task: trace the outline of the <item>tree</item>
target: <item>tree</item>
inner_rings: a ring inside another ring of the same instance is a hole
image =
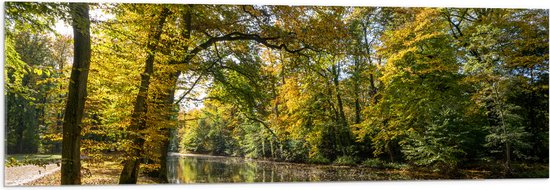
[[[472,101],[476,102],[477,106],[485,111],[484,115],[487,119],[485,125],[489,133],[486,138],[488,148],[495,153],[502,153],[496,158],[504,160],[503,165],[505,173],[512,172],[511,163],[514,155],[518,158],[526,158],[525,151],[529,149],[533,150],[531,142],[535,141],[542,142],[538,138],[546,132],[535,130],[541,128],[534,126],[533,118],[541,116],[533,112],[532,106],[543,105],[536,103],[534,92],[526,89],[538,88],[537,83],[547,80],[547,52],[543,50],[548,48],[547,36],[541,34],[548,30],[547,26],[537,27],[532,27],[532,24],[543,22],[549,18],[540,10],[502,10],[480,9],[446,9],[445,15],[452,33],[457,42],[458,46],[464,48],[459,50],[466,61],[463,68],[468,75],[467,81],[476,89],[476,93],[472,96]],[[519,101],[515,97],[522,91],[526,99]],[[539,93],[539,97],[545,96],[544,93]],[[530,102],[530,105],[525,105],[524,102]]]
[[[23,62],[22,67],[17,67],[8,63],[7,73],[8,81],[7,101],[8,109],[8,153],[37,153],[41,144],[39,138],[40,132],[44,126],[44,117],[46,92],[50,84],[44,82],[48,76],[52,62],[49,58],[52,52],[48,50],[49,40],[45,34],[34,34],[26,32],[20,32],[14,35],[16,43],[15,49]]]
[[[51,41],[47,34],[52,31],[50,27],[57,18],[63,16],[60,13],[62,8],[57,4],[25,3],[11,2],[6,4],[6,44],[7,54],[5,75],[8,118],[7,124],[8,134],[8,153],[35,153],[42,150],[39,136],[41,136],[46,124],[46,110],[49,109],[46,103],[48,96],[47,92],[53,86],[49,79],[50,75],[55,64],[51,57],[52,52],[49,48]]]
[[[161,12],[158,16],[158,24],[151,26],[152,29],[148,36],[150,40],[147,45],[148,53],[144,70],[141,76],[141,82],[138,94],[134,106],[131,123],[129,127],[134,132],[132,140],[133,140],[133,150],[129,151],[128,160],[124,162],[124,167],[121,173],[119,183],[122,184],[136,184],[138,176],[142,149],[145,142],[145,140],[141,131],[146,129],[147,125],[146,120],[148,91],[151,77],[153,74],[155,55],[157,48],[163,29],[163,27],[167,17],[170,13],[168,8],[162,8]]]
[[[6,56],[5,73],[8,120],[6,125],[8,153],[62,151],[62,184],[80,184],[80,156],[86,156],[92,162],[108,159],[124,164],[119,180],[120,184],[135,184],[140,173],[166,179],[168,153],[174,131],[179,131],[184,151],[312,163],[357,164],[362,161],[369,165],[372,159],[395,162],[405,162],[416,167],[431,168],[451,175],[466,164],[492,162],[502,164],[504,175],[513,174],[514,163],[543,162],[548,159],[548,25],[548,10],[411,8],[219,5],[100,4],[92,6],[105,13],[108,19],[89,18],[89,5],[77,3],[11,3],[6,3]],[[73,66],[68,63],[72,38],[56,35],[54,40],[46,33],[56,21],[70,19],[75,33]],[[71,69],[71,80],[64,80]]]
[[[68,80],[66,80],[70,74],[71,66],[68,62],[73,54],[71,45],[73,40],[71,36],[65,36],[59,35],[51,44],[52,53],[51,57],[54,63],[53,68],[50,68],[50,76],[42,83],[48,85],[48,88],[45,93],[44,112],[44,117],[43,115],[45,129],[42,132],[41,137],[43,152],[61,154],[63,115],[67,92]]]
[[[91,52],[90,30],[89,5],[84,3],[71,3],[69,6],[71,13],[74,38],[74,57],[70,80],[66,106],[64,115],[63,130],[62,153],[61,184],[80,184],[81,180],[80,167],[81,167],[80,158],[80,142],[84,107],[87,94],[87,82],[90,64]]]
[[[365,127],[362,132],[374,134],[372,139],[375,147],[375,154],[388,153],[391,160],[397,160],[394,154],[398,153],[395,149],[401,150],[405,159],[422,166],[435,166],[440,169],[445,168],[456,168],[459,158],[463,152],[462,147],[464,136],[470,130],[465,118],[460,116],[466,106],[466,98],[461,91],[460,81],[462,76],[458,74],[459,65],[450,42],[452,38],[448,35],[439,9],[413,9],[407,10],[413,17],[398,27],[386,31],[382,38],[383,46],[378,50],[387,61],[382,70],[382,81],[385,87],[381,90],[382,96],[380,102],[369,109],[370,115]]]

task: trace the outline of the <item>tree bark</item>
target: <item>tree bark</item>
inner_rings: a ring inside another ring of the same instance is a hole
[[[341,94],[339,86],[339,79],[340,67],[338,63],[336,63],[333,67],[333,80],[335,88],[336,93],[338,114],[337,118],[338,122],[342,125],[341,129],[337,130],[340,136],[341,136],[342,150],[345,155],[346,153],[345,147],[349,146],[351,138],[346,117],[344,111],[343,100],[342,102]]]
[[[19,122],[20,126],[20,128],[18,128],[17,133],[18,138],[15,140],[17,140],[16,143],[17,150],[16,153],[21,154],[23,154],[24,140],[24,128],[25,126],[22,118]]]
[[[377,104],[378,101],[376,97],[375,98],[377,91],[377,89],[374,82],[374,76],[371,72],[371,74],[369,74],[369,80],[371,88],[369,92],[369,94],[373,102],[373,104]]]
[[[142,150],[145,140],[141,131],[147,127],[145,118],[147,111],[146,103],[147,103],[148,90],[151,76],[153,73],[153,67],[155,54],[165,21],[169,13],[169,9],[164,8],[159,18],[159,23],[153,27],[155,29],[150,34],[149,38],[150,40],[147,46],[148,53],[144,71],[141,75],[141,82],[139,90],[131,117],[131,122],[129,128],[133,133],[129,136],[133,139],[132,145],[133,143],[132,149],[128,153],[128,157],[124,164],[123,170],[120,175],[119,184],[136,184],[138,176]]]
[[[85,101],[87,93],[86,91],[88,75],[90,64],[91,53],[90,30],[89,9],[88,4],[82,3],[70,3],[69,5],[72,18],[72,24],[74,36],[74,57],[70,80],[67,100],[64,117],[63,128],[62,153],[61,180],[61,185],[72,184],[81,184],[80,169],[81,165],[80,160],[80,155],[81,121],[83,116]]]
[[[169,137],[163,141],[161,145],[160,167],[159,172],[159,178],[168,180],[167,177],[167,163],[166,165],[167,160],[169,145],[170,147],[171,135],[170,128],[166,128],[161,132]],[[175,91],[177,87],[177,81],[182,71],[177,71],[169,74],[169,80],[168,84],[170,87],[164,99],[164,105],[170,107],[169,113],[173,112],[173,106],[175,98]],[[186,8],[185,13],[183,17],[185,24],[185,29],[182,35],[184,39],[190,39],[192,27],[191,26],[192,18],[191,13],[192,9],[192,5],[187,5]],[[179,102],[188,94],[184,94],[181,98],[176,104],[176,106],[179,106]],[[199,82],[201,75],[194,84],[191,88],[193,88],[195,84]],[[188,51],[188,46],[187,44],[182,48]],[[168,120],[172,119],[170,114],[165,118]],[[192,90],[190,89],[187,93],[188,93]]]
[[[166,111],[167,114],[165,118],[167,120],[173,120],[174,109],[173,109],[175,97],[175,92],[178,78],[181,73],[178,71],[170,74],[169,83],[170,88],[163,98],[164,106],[169,107]],[[175,128],[177,126],[170,126],[162,129],[162,134],[169,137],[165,139],[161,144],[161,148],[159,176],[158,177],[164,180],[168,180],[167,177],[167,166],[166,164],[167,160],[167,156],[171,140],[171,132],[170,134],[171,129]]]

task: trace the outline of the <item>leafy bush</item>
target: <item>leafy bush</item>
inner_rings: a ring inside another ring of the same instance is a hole
[[[304,141],[298,140],[289,140],[285,142],[286,144],[285,149],[282,154],[283,158],[284,161],[297,162],[302,162],[306,161],[308,150],[309,149],[304,148]]]
[[[368,159],[362,162],[362,165],[366,167],[372,168],[385,169],[383,168],[392,169],[402,169],[408,167],[408,165],[406,164],[391,162],[386,162],[377,158],[372,158],[374,159]]]
[[[438,137],[434,135],[426,135],[422,136],[416,133],[411,133],[408,143],[402,143],[403,147],[402,151],[404,154],[406,159],[410,161],[414,164],[418,166],[433,167],[435,172],[445,171],[443,170],[450,171],[456,169],[459,160],[459,156],[464,152],[456,146],[450,146],[447,142],[447,137]]]
[[[362,162],[362,165],[370,168],[384,168],[385,166],[385,162],[377,158],[372,158],[374,159],[368,159]]]
[[[357,159],[355,157],[349,156],[341,156],[337,158],[334,162],[334,164],[339,165],[355,165],[357,163]]]
[[[439,116],[434,116],[426,122],[424,129],[418,131],[413,129],[407,131],[407,138],[400,142],[401,147],[406,159],[415,165],[426,167],[432,167],[434,171],[439,172],[443,171],[448,172],[456,170],[460,160],[465,153],[462,148],[469,131],[468,126],[464,119],[455,108],[449,106],[441,109],[441,112]]]
[[[404,169],[408,167],[408,165],[403,163],[389,162],[384,163],[384,168],[393,169]]]
[[[311,163],[316,164],[326,164],[330,163],[330,160],[326,158],[319,154],[314,154],[314,155],[310,157],[308,161]]]
[[[18,162],[17,159],[13,158],[15,157],[11,157],[7,159],[5,163],[5,166],[8,167],[12,167],[22,165],[21,162]]]

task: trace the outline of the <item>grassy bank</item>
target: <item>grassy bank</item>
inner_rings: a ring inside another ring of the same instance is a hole
[[[47,164],[54,163],[58,163],[61,159],[61,155],[51,154],[17,154],[15,155],[7,155],[5,158],[5,166],[8,167],[16,166],[27,165],[29,164],[42,166]]]

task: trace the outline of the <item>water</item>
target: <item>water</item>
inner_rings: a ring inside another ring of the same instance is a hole
[[[171,154],[167,160],[169,183],[240,183],[263,182],[307,182],[330,181],[357,181],[380,180],[401,180],[412,179],[411,177],[394,170],[375,170],[366,168],[362,168],[339,166],[326,166],[302,164],[262,161],[248,160],[241,158],[200,155],[187,155]]]

